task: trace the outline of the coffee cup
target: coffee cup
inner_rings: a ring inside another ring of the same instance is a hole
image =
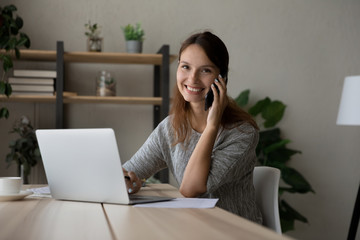
[[[17,194],[20,192],[22,184],[22,180],[21,177],[0,177],[0,195]]]

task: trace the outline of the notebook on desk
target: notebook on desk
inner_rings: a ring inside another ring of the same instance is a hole
[[[65,200],[96,202],[120,204],[132,204],[163,201],[173,199],[168,197],[128,195],[125,180],[122,169],[120,157],[115,136],[113,129],[105,128],[103,129],[61,129],[37,130],[36,134],[44,166],[45,171],[52,197],[56,199]]]

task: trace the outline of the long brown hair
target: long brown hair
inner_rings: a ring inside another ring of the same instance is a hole
[[[180,59],[182,52],[189,46],[193,44],[197,44],[202,47],[210,61],[218,67],[222,76],[226,78],[228,73],[229,55],[227,49],[222,40],[215,35],[209,32],[204,32],[192,35],[182,43],[182,45],[179,51],[179,59]],[[175,86],[173,96],[172,106],[170,112],[172,116],[172,125],[175,131],[175,139],[174,146],[178,143],[184,143],[191,132],[191,126],[189,122],[190,106],[189,102],[185,101],[177,86]],[[228,97],[228,104],[224,111],[221,122],[221,126],[224,128],[231,128],[239,125],[245,122],[249,123],[257,129],[259,128],[253,119],[250,114],[241,109],[232,98]]]

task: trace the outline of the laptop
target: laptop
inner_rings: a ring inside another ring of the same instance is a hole
[[[120,204],[132,204],[165,201],[173,199],[168,197],[128,195],[115,135],[113,129],[107,128],[99,128],[97,129],[58,129],[36,130],[36,135],[38,142],[50,191],[53,198],[63,200],[94,202]]]

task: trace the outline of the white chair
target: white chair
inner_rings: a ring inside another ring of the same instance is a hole
[[[281,173],[279,169],[271,167],[262,166],[258,166],[254,168],[253,177],[253,182],[255,190],[256,198],[256,202],[262,214],[263,220],[263,225],[271,229],[280,234],[282,233],[280,222],[278,203],[278,193],[279,181]]]

